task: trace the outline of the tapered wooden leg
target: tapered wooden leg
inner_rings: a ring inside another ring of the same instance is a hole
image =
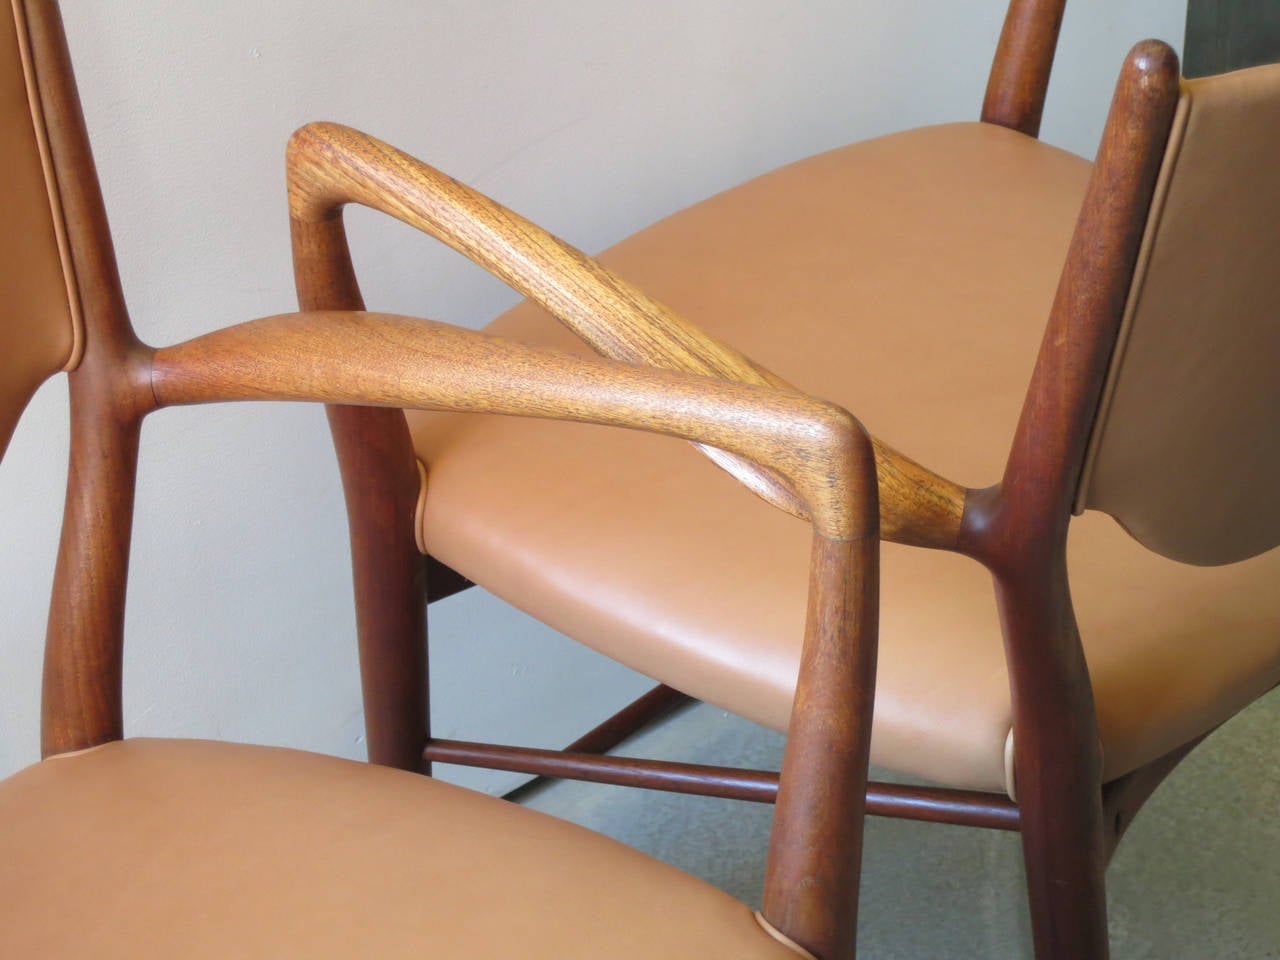
[[[140,417],[111,404],[112,386],[95,356],[71,376],[72,438],[65,511],[48,624],[43,687],[42,756],[49,756],[94,746],[123,737],[122,673],[125,596],[134,505]]]
[[[421,751],[428,735],[429,712],[427,678],[425,566],[414,537],[414,513],[420,484],[402,412],[395,410],[331,406],[328,414],[342,475],[348,512],[368,755],[370,762],[426,773]]]
[[[1101,781],[1101,750],[1097,732],[1091,687],[1070,602],[1063,557],[1056,557],[1044,571],[1027,571],[1012,582],[996,583],[1007,639],[1006,652],[1022,671],[1023,682],[1014,686],[1016,781],[1036,960],[1105,960],[1109,956],[1104,876],[1109,844],[1104,822]],[[1028,669],[1030,658],[1051,660],[1054,670]]]
[[[1036,960],[1106,960],[1109,954],[1105,889],[1106,838],[1103,831],[1100,793],[1093,804],[1080,795],[1054,796],[1050,791],[1038,790],[1021,800],[1023,849]]]
[[[767,863],[762,915],[771,925],[824,960],[854,960],[878,639],[879,597],[879,541],[876,534],[854,541],[833,541],[815,534],[811,568],[808,614],[798,682],[785,752]]]

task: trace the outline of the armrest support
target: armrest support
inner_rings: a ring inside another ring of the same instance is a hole
[[[307,226],[335,220],[344,204],[354,202],[380,210],[440,239],[555,315],[602,355],[618,360],[790,391],[795,389],[736,350],[714,338],[584,254],[501,205],[398,150],[360,132],[334,124],[311,124],[294,133],[288,152],[290,206],[297,236],[308,236]],[[873,439],[879,476],[882,537],[900,542],[948,548],[956,544],[966,491]],[[805,516],[804,506],[782,478],[713,447],[699,444],[707,455],[765,499],[798,516]]]
[[[234,326],[156,352],[152,362],[152,387],[158,406],[234,400],[286,400],[447,410],[549,418],[627,427],[709,444],[775,471],[798,492],[819,535],[846,542],[877,535],[876,484],[869,441],[858,422],[839,407],[789,391],[548,351],[434,322],[374,313],[317,312],[270,317]]]

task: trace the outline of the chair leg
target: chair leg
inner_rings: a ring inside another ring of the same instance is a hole
[[[328,412],[343,481],[349,519],[360,663],[369,762],[427,773],[421,754],[428,735],[427,641],[425,563],[417,549],[413,527],[419,480],[403,417],[400,411],[331,406]]]
[[[995,580],[1013,686],[1016,779],[1028,893],[1036,960],[1107,960],[1109,955],[1104,872],[1109,844],[1102,803],[1102,758],[1091,685],[1068,590],[1064,551],[1042,556],[1043,567],[1030,562]]]
[[[1107,960],[1109,953],[1105,888],[1106,842],[1102,821],[1101,794],[1093,804],[1044,790],[1020,798],[1023,850],[1036,960]]]

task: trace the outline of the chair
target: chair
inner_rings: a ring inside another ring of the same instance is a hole
[[[334,212],[344,200],[375,206],[442,238],[530,297],[487,329],[527,343],[780,388],[786,384],[854,411],[875,436],[883,547],[881,636],[872,741],[873,762],[919,778],[918,788],[871,783],[867,812],[1020,831],[1038,958],[1106,957],[1105,865],[1144,800],[1200,739],[1280,681],[1280,508],[1271,493],[1280,463],[1277,429],[1280,285],[1265,260],[1276,245],[1280,69],[1271,67],[1180,83],[1176,55],[1160,42],[1139,43],[1124,65],[1095,163],[1036,140],[1063,0],[1013,0],[997,48],[980,122],[924,128],[845,147],[766,174],[653,225],[591,260],[415,160],[355,131],[323,125],[303,129],[291,145],[291,170],[307,177],[319,161],[345,172],[323,204],[294,191],[299,296],[305,309],[361,306]],[[347,408],[330,412],[352,523],[371,757],[411,769],[425,759],[769,801],[776,781],[767,771],[710,771],[598,754],[685,694],[786,731],[802,657],[804,525],[759,500],[802,515],[784,480],[712,452],[737,483],[690,450],[593,427]],[[663,683],[564,752],[434,739],[426,726],[420,553],[424,553],[431,600],[475,582],[563,632]]]
[[[0,17],[0,89],[2,93],[5,320],[0,325],[0,454],[35,387],[58,370],[68,371],[72,421],[68,493],[46,645],[41,762],[0,782],[0,957],[99,957],[812,957],[797,941],[815,945],[822,957],[852,957],[862,818],[855,816],[865,785],[869,704],[844,692],[867,688],[875,654],[876,488],[869,439],[844,411],[796,393],[564,355],[423,321],[370,313],[312,312],[255,320],[157,351],[135,337],[128,318],[55,0],[15,0]],[[629,427],[713,445],[759,466],[794,488],[814,520],[816,567],[807,653],[814,661],[811,705],[798,709],[769,861],[771,903],[761,915],[706,884],[596,834],[525,809],[401,771],[282,749],[199,741],[123,739],[121,697],[123,611],[140,423],[155,408],[216,401],[283,398],[542,416]],[[834,719],[862,731],[846,753],[826,750],[823,733]],[[328,196],[323,162],[314,180],[295,170],[294,195]]]

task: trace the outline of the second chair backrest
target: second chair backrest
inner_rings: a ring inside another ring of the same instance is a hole
[[[1135,538],[1162,555],[1193,564],[1220,564],[1248,558],[1280,544],[1280,428],[1280,268],[1280,64],[1184,82],[1078,495],[1077,509],[1095,508],[1114,515]]]
[[[0,224],[0,283],[6,295],[0,311],[0,455],[4,451],[21,410],[42,381],[58,369],[74,366],[81,338],[66,268],[68,255],[42,117],[31,76],[30,58],[22,0],[11,0],[0,11],[0,144]]]

